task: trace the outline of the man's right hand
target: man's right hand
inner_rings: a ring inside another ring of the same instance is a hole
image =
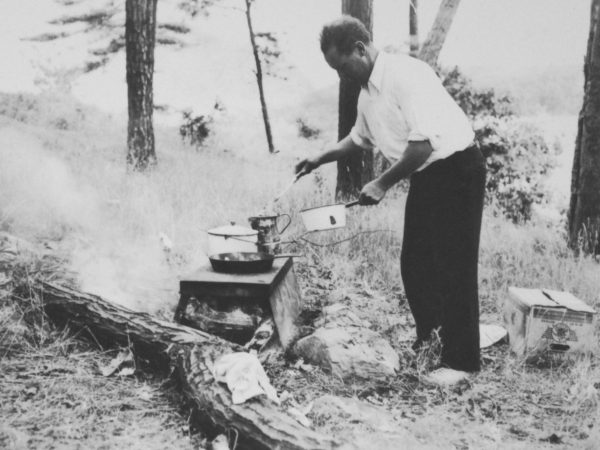
[[[295,173],[298,178],[310,173],[321,165],[319,156],[312,158],[308,158],[304,159],[298,163],[295,167]]]

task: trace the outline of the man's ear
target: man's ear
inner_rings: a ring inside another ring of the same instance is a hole
[[[364,56],[366,54],[367,50],[366,45],[361,41],[357,41],[355,44],[355,48],[357,49],[360,56]]]

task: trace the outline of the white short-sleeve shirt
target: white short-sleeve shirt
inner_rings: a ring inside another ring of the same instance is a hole
[[[367,85],[362,88],[358,100],[356,122],[350,133],[351,138],[355,144],[368,149],[377,148],[392,163],[401,158],[409,141],[430,140],[433,151],[420,170],[437,160],[445,158],[468,147],[473,142],[474,134],[468,119],[464,113],[448,93],[431,67],[418,59],[405,55],[393,55],[379,52]]]

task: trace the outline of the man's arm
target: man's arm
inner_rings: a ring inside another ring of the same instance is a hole
[[[402,179],[407,177],[422,165],[429,157],[433,150],[429,141],[410,141],[407,146],[402,157],[387,170],[376,179],[364,186],[359,197],[359,202],[364,205],[377,204],[384,196],[386,192],[395,184]]]
[[[344,138],[326,150],[315,157],[304,159],[297,164],[295,168],[295,173],[301,176],[305,175],[323,164],[335,161],[350,155],[362,152],[363,148],[355,144],[349,135]]]

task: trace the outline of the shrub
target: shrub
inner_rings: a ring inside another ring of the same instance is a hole
[[[179,131],[180,135],[184,141],[188,140],[190,144],[197,146],[201,146],[210,133],[210,129],[209,127],[212,121],[211,116],[204,115],[192,116],[192,112],[186,111],[183,114],[183,124],[180,126]]]
[[[543,178],[555,164],[554,153],[536,127],[515,117],[510,97],[500,96],[492,89],[478,89],[456,68],[442,75],[445,87],[461,107],[472,120],[476,141],[486,159],[487,172],[486,187],[486,203],[496,203],[501,213],[514,222],[525,222],[531,218],[533,205],[544,201],[545,192],[543,185]]]
[[[544,178],[555,165],[554,154],[534,125],[513,118],[506,119],[483,115],[474,120],[474,127],[477,141],[486,159],[487,172],[486,185],[487,203],[496,202],[503,214],[514,222],[525,222],[531,218],[533,204],[542,203],[546,197],[543,184]]]
[[[210,128],[214,121],[215,115],[225,110],[224,107],[217,101],[214,105],[213,112],[201,115],[195,115],[190,111],[185,111],[182,113],[183,117],[183,122],[179,129],[180,135],[183,141],[189,141],[190,144],[198,147],[202,145],[211,132],[211,128]]]
[[[506,95],[499,96],[493,89],[479,89],[474,87],[470,79],[463,75],[457,67],[449,71],[444,71],[440,74],[445,88],[468,116],[474,118],[480,115],[490,115],[494,117],[507,117],[514,115],[514,109],[512,105],[512,99]]]
[[[319,137],[321,133],[320,129],[312,125],[308,124],[306,120],[302,118],[297,118],[296,123],[298,127],[298,132],[299,136],[308,139],[315,139]]]

